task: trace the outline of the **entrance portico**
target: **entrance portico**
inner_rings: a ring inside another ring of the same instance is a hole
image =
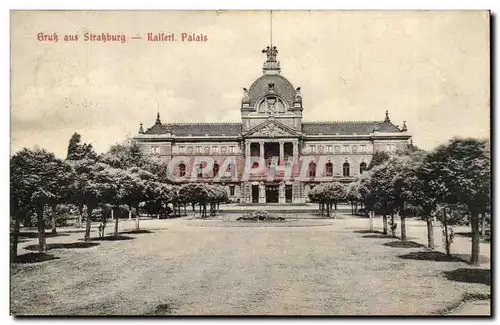
[[[278,182],[264,182],[251,182],[247,187],[249,192],[247,196],[246,202],[251,203],[277,203],[281,204],[290,203],[301,203],[300,196],[298,193],[300,185],[292,182],[286,182],[282,181]]]
[[[245,142],[245,157],[258,157],[266,162],[266,166],[270,167],[269,166],[271,161],[274,157],[278,158],[278,163],[281,164],[291,158],[296,159],[298,155],[298,139],[281,139],[277,141],[268,139],[264,140],[260,139],[246,139]]]

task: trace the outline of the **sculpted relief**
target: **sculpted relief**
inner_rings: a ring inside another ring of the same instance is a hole
[[[275,124],[274,123],[270,123],[253,134],[254,135],[268,137],[285,136],[290,135],[290,134],[279,127]]]

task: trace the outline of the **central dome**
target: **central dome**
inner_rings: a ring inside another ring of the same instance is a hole
[[[253,82],[253,83],[250,87],[248,94],[249,98],[249,103],[251,107],[254,107],[256,102],[261,98],[269,94],[270,87],[274,89],[274,93],[279,96],[286,100],[289,106],[293,107],[294,100],[296,91],[292,84],[284,77],[278,74],[272,75],[264,74]]]

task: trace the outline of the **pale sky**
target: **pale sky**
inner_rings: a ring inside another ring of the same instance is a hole
[[[158,104],[163,122],[239,122],[242,87],[248,88],[255,79],[262,75],[262,64],[266,58],[260,51],[269,44],[270,16],[269,11],[233,11],[218,13],[214,11],[72,11],[49,11],[45,12],[11,12],[11,152],[27,147],[39,146],[54,152],[61,158],[65,157],[69,138],[75,132],[81,133],[83,141],[92,143],[98,153],[106,151],[111,145],[137,133],[140,122],[147,128],[154,123]],[[483,11],[273,11],[273,45],[277,46],[283,75],[303,91],[304,121],[343,120],[383,120],[387,108],[392,122],[400,126],[405,119],[415,145],[428,150],[454,136],[489,137],[490,93],[489,12]],[[145,38],[148,33],[174,32],[179,40],[182,32],[207,35],[207,42],[148,42]],[[129,40],[125,43],[84,42],[84,32],[142,36],[142,40]],[[38,32],[58,34],[60,40],[56,43],[37,41]],[[78,42],[63,42],[64,34],[79,34]]]

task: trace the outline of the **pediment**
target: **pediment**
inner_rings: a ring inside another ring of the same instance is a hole
[[[245,137],[266,137],[270,138],[281,137],[294,137],[299,135],[300,133],[287,126],[282,123],[275,120],[270,120],[256,126],[248,131],[245,135]]]

